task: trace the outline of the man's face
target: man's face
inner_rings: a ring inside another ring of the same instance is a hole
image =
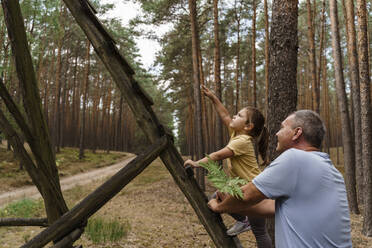
[[[276,133],[277,139],[278,140],[276,150],[280,153],[281,153],[290,148],[292,148],[294,143],[293,138],[295,134],[295,129],[293,128],[294,120],[294,115],[290,115],[281,123],[281,127],[279,131]]]

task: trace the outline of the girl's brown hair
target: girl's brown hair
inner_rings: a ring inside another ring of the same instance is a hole
[[[258,151],[261,156],[261,157],[264,162],[264,166],[267,162],[267,158],[268,138],[268,132],[266,127],[265,126],[265,118],[261,112],[256,108],[252,107],[246,107],[248,119],[246,124],[252,123],[254,128],[250,131],[249,135],[250,135],[256,140],[257,148],[258,146]]]

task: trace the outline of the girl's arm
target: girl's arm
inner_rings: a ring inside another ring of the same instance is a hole
[[[204,95],[208,97],[212,101],[217,112],[225,125],[226,126],[229,128],[229,125],[231,121],[232,120],[228,111],[227,110],[218,98],[207,88],[203,85],[202,86],[202,87]]]
[[[218,161],[234,156],[234,155],[233,151],[226,147],[218,151],[214,152],[209,155],[210,159],[214,161]],[[207,163],[208,161],[208,157],[204,157],[204,158],[197,161],[190,160],[190,159],[185,161],[184,166],[189,165],[190,165],[193,167],[202,167],[198,164],[201,163]]]

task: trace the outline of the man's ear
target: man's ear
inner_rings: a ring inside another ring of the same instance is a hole
[[[295,132],[292,138],[292,141],[297,141],[301,136],[303,131],[301,127],[296,127],[298,128],[295,128],[294,132]]]

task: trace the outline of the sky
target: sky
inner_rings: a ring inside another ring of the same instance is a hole
[[[122,22],[124,26],[127,26],[130,20],[130,19],[134,18],[137,14],[141,13],[141,9],[139,4],[135,4],[131,2],[125,1],[126,2],[115,0],[103,0],[100,2],[104,4],[111,3],[115,5],[114,9],[108,12],[108,16],[119,18]],[[150,70],[155,59],[156,52],[160,51],[161,47],[156,41],[144,38],[139,38],[141,39],[136,39],[137,47],[139,48],[139,52],[141,57],[141,61],[143,64],[145,69]],[[156,27],[157,31],[157,34],[165,33],[168,29],[165,25],[160,27]],[[150,27],[147,28],[150,29]]]

